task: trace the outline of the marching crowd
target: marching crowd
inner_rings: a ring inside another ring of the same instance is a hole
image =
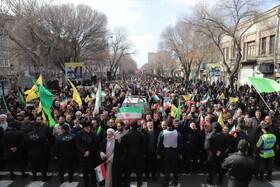
[[[113,82],[102,82],[103,97],[98,112],[94,111],[96,98],[85,99],[97,92],[97,87],[83,88],[79,89],[79,94],[83,101],[82,106],[78,106],[72,99],[72,91],[70,87],[64,86],[57,90],[51,90],[55,96],[51,112],[56,124],[51,128],[42,111],[38,111],[39,105],[39,98],[35,99],[28,103],[20,102],[20,91],[11,91],[1,100],[0,113],[0,170],[9,169],[11,179],[15,179],[14,169],[20,169],[23,178],[29,177],[25,171],[27,166],[31,167],[33,181],[38,180],[37,173],[41,171],[43,182],[48,180],[47,172],[49,163],[56,161],[59,175],[59,181],[63,184],[65,171],[69,174],[69,183],[74,180],[73,173],[78,170],[83,173],[84,186],[102,186],[111,187],[130,186],[130,173],[135,172],[137,177],[137,186],[141,186],[143,180],[152,180],[157,181],[162,172],[165,176],[164,185],[168,187],[170,180],[170,173],[173,173],[172,181],[174,186],[178,186],[178,175],[183,176],[190,173],[208,172],[207,184],[215,184],[214,175],[218,174],[217,184],[223,184],[223,179],[228,169],[229,186],[248,186],[254,174],[259,181],[272,180],[273,166],[280,167],[279,130],[280,108],[278,94],[274,93],[262,95],[268,104],[269,109],[264,103],[254,89],[247,85],[236,88],[231,88],[218,81],[211,84],[200,81],[195,83],[178,80],[154,78],[142,76],[129,78]],[[123,101],[131,95],[140,95],[146,97],[148,108],[143,111],[141,120],[126,121],[122,122],[117,118],[118,110],[122,105]],[[97,176],[94,169],[103,162],[105,166],[106,178],[101,182]],[[179,108],[177,116],[172,116],[172,105]],[[163,107],[165,98],[169,98],[169,104],[167,108]],[[68,98],[66,106],[62,106],[61,102],[64,98]],[[239,98],[230,103],[230,98]],[[207,96],[207,102],[200,102]],[[153,98],[154,94],[158,96],[159,100]],[[191,97],[185,99],[185,94]]]

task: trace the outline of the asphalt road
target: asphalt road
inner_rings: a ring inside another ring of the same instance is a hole
[[[83,187],[82,174],[79,173],[75,173],[74,178],[74,182],[71,183],[67,182],[68,178],[66,174],[65,179],[65,183],[60,184],[56,172],[52,172],[47,174],[52,178],[46,182],[41,182],[41,176],[38,177],[38,181],[32,181],[31,173],[29,171],[30,176],[25,179],[21,179],[20,172],[14,172],[18,175],[14,180],[10,180],[9,172],[5,171],[0,173],[1,178],[0,183],[0,187]],[[227,187],[227,180],[225,176],[224,185],[209,185],[206,183],[207,175],[203,173],[200,173],[196,175],[185,175],[179,177],[179,183],[178,187],[217,187],[215,186],[223,187]],[[253,178],[252,182],[250,183],[250,187],[280,187],[280,171],[275,171],[273,174],[273,179],[270,183],[266,181],[262,183]],[[158,181],[154,183],[153,179],[143,183],[142,187],[161,187],[164,180],[163,174]],[[132,174],[131,187],[136,187],[136,179],[135,174]],[[171,178],[172,181],[172,175]]]

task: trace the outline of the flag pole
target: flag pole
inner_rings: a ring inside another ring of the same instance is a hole
[[[271,109],[266,102],[260,93],[258,93],[261,98],[269,110],[269,111],[273,111]]]

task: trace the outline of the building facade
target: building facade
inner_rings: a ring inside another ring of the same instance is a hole
[[[259,15],[257,22],[251,27],[248,25],[252,23],[250,21],[241,23],[238,28],[242,32],[249,27],[247,31],[244,33],[241,39],[242,57],[240,67],[238,73],[238,78],[237,85],[243,85],[248,83],[248,77],[264,77],[276,79],[276,80],[280,78],[279,66],[280,64],[280,56],[279,51],[280,47],[279,42],[279,34],[280,12],[280,5],[277,6]],[[228,36],[224,36],[221,43],[226,61],[231,68],[235,62],[235,51],[232,39]],[[221,65],[221,75],[224,81],[228,80],[223,65]]]

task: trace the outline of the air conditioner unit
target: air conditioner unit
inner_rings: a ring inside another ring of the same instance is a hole
[[[273,74],[274,72],[274,64],[272,63],[261,63],[259,68],[260,72],[262,72],[264,74]]]

